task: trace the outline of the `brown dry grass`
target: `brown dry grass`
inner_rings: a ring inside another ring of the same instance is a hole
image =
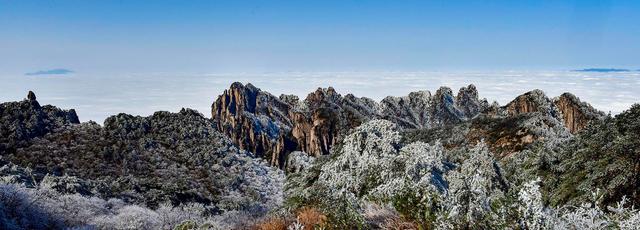
[[[287,228],[287,224],[285,220],[280,218],[268,218],[256,224],[252,229],[259,230],[286,230]]]
[[[419,227],[416,223],[406,219],[401,216],[397,211],[392,208],[388,207],[384,207],[374,204],[370,204],[366,206],[364,216],[371,228],[379,229],[402,230],[410,230],[419,229]]]
[[[294,220],[286,218],[277,217],[273,217],[265,219],[253,225],[248,229],[255,230],[286,230],[288,226],[297,221],[299,223],[303,225],[305,230],[313,230],[319,227],[319,228],[326,227],[327,223],[327,217],[315,208],[304,207],[300,209],[296,212],[297,214],[296,219]]]
[[[381,227],[384,229],[395,230],[417,230],[418,226],[413,222],[404,220],[400,218],[390,218],[385,220]]]
[[[297,221],[301,224],[304,225],[304,229],[307,230],[312,230],[316,227],[325,227],[327,221],[327,217],[319,211],[317,209],[308,207],[304,207],[298,211],[297,217]]]

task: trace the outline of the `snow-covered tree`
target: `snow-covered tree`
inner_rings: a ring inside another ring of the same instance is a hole
[[[532,229],[540,229],[544,226],[545,216],[545,210],[544,206],[542,202],[542,196],[539,185],[540,181],[539,178],[525,184],[519,192],[518,197],[519,202],[518,208],[522,218],[523,223],[522,224],[525,228]]]
[[[352,193],[358,197],[383,200],[391,198],[404,191],[410,190],[415,192],[444,190],[445,183],[440,175],[444,171],[442,162],[443,148],[439,143],[433,146],[420,142],[412,143],[403,147],[400,143],[400,135],[395,124],[385,120],[373,120],[356,128],[352,133],[345,138],[341,150],[334,159],[323,165],[318,181],[333,189],[338,193]]]
[[[445,201],[443,222],[445,220],[452,221],[454,226],[458,226],[462,227],[472,225],[481,225],[492,219],[499,219],[492,208],[491,204],[504,196],[501,189],[502,185],[500,183],[502,179],[498,171],[499,167],[490,154],[487,147],[483,142],[481,142],[467,152],[466,160],[454,170],[450,171],[449,175],[446,177],[449,182],[449,187]]]

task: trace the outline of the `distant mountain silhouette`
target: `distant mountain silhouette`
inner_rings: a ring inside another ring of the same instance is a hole
[[[604,73],[611,72],[629,72],[632,70],[626,69],[608,68],[588,68],[584,69],[575,70],[573,71],[580,72],[600,72]]]
[[[53,69],[49,70],[44,70],[28,73],[24,74],[27,75],[31,76],[34,75],[62,75],[67,74],[74,73],[74,71],[67,69]]]

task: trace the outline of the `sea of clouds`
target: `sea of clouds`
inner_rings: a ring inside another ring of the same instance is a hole
[[[629,72],[607,73],[563,71],[486,71],[480,72],[293,72],[252,74],[246,73],[222,74],[134,74],[108,75],[76,73],[62,76],[0,76],[0,101],[15,101],[24,99],[30,89],[35,92],[41,104],[51,104],[66,109],[75,108],[82,121],[92,120],[102,123],[107,116],[123,113],[146,116],[160,110],[175,112],[184,107],[196,109],[210,118],[210,104],[233,82],[251,83],[257,87],[276,95],[285,94],[294,94],[302,98],[319,87],[333,86],[340,94],[351,93],[360,97],[368,97],[378,101],[387,96],[403,96],[413,91],[426,90],[434,92],[441,86],[447,86],[453,89],[454,93],[461,87],[473,84],[478,88],[480,96],[504,105],[517,96],[533,89],[542,89],[550,98],[569,91],[598,109],[615,114],[623,111],[635,103],[640,103],[640,72]]]

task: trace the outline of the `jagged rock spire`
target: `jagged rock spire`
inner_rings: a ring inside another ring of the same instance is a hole
[[[34,92],[30,91],[29,90],[27,97],[27,99],[31,101],[35,101],[36,100],[36,96]]]

